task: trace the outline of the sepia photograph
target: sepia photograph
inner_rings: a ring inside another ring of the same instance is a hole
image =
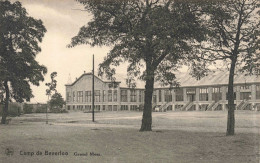
[[[104,163],[256,163],[260,162],[260,0],[255,0],[0,0],[0,163]]]

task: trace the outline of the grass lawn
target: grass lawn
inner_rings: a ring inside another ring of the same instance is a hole
[[[246,111],[236,111],[236,136],[225,136],[227,116],[227,112],[221,111],[209,112],[173,112],[153,113],[153,132],[139,132],[142,114],[141,112],[133,112],[123,111],[121,112],[106,112],[96,113],[96,122],[92,122],[91,113],[74,112],[62,114],[49,114],[49,124],[45,125],[45,114],[29,114],[18,117],[12,119],[9,125],[0,125],[0,162],[22,162],[26,163],[35,162],[110,162],[114,163],[133,162],[139,163],[146,162],[166,162],[181,163],[185,162],[200,163],[219,162],[223,163],[228,162],[241,163],[252,162],[259,163],[260,153],[260,112]],[[11,157],[5,154],[7,148],[15,151]]]

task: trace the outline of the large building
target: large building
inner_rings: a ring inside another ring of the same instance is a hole
[[[228,72],[218,71],[200,80],[197,80],[188,74],[182,73],[177,74],[178,81],[181,86],[171,89],[168,87],[161,87],[156,83],[153,92],[153,108],[159,108],[159,110],[176,111],[190,111],[194,110],[199,111],[227,110],[227,94]],[[95,89],[94,93],[95,105],[95,110],[104,111],[140,110],[143,108],[144,100],[144,84],[137,84],[137,87],[133,89],[126,86],[123,81],[113,81],[115,82],[101,80],[98,76],[94,76]],[[260,76],[248,76],[241,74],[237,74],[234,79],[234,92],[236,108],[238,110],[260,110]],[[91,111],[92,89],[92,73],[84,73],[72,83],[66,84],[66,106],[68,110],[78,110]]]

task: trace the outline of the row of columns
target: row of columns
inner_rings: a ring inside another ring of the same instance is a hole
[[[112,96],[115,96],[113,90],[117,90],[117,100],[118,101],[114,102],[114,98],[112,97],[112,102],[108,102],[108,89],[104,90],[106,91],[106,99],[104,103],[103,100],[103,91],[101,88],[100,93],[101,97],[100,98],[100,102],[96,104],[105,105],[118,105],[118,110],[120,110],[121,100],[121,90],[119,86],[118,88],[114,89],[112,89]],[[136,102],[131,102],[131,90],[127,88],[127,103],[124,104],[128,106],[128,110],[130,110],[130,106],[133,105],[139,105],[141,102],[139,98],[140,93],[139,89],[134,90],[136,91]],[[162,105],[162,104],[166,103],[165,100],[165,90],[167,89],[156,89],[153,93],[157,96],[156,99],[156,104]],[[195,88],[195,99],[194,103],[196,106],[196,110],[199,110],[199,104],[202,102],[199,100],[200,92],[200,88]],[[222,96],[222,102],[223,108],[225,108],[224,100],[225,102],[226,100],[227,87],[225,86],[221,86],[220,88],[220,92]],[[256,85],[254,84],[252,85],[251,86],[251,99],[253,102],[256,101]],[[183,90],[183,101],[177,102],[178,103],[187,103],[188,101],[187,89],[190,89],[188,88],[182,88]],[[235,86],[234,92],[236,92],[236,98],[238,102],[240,99],[240,86]],[[208,89],[208,101],[211,102],[212,100],[213,87],[207,87]],[[172,89],[171,91],[172,99],[173,111],[174,109],[174,105],[176,102],[176,94]],[[159,91],[161,91],[161,101],[159,101]],[[71,91],[71,102],[73,97],[73,95]],[[83,97],[85,101],[85,91]],[[71,103],[79,103],[75,101]],[[144,94],[143,93],[142,98],[144,98]],[[77,95],[77,92],[74,93]],[[77,99],[77,97],[74,98]],[[141,101],[144,102],[144,100]]]
[[[222,107],[225,111],[226,107],[223,101],[226,101],[227,86],[221,86],[220,88],[221,98],[222,102],[223,100]],[[155,90],[155,92],[157,97],[156,100],[157,105],[158,104],[164,104],[165,102],[165,89],[160,89],[161,91],[161,97],[162,101],[160,103],[159,100],[159,89]],[[201,102],[199,98],[200,94],[200,88],[195,88],[196,92],[195,93],[195,100],[194,102],[196,106],[196,110],[199,110],[199,103]],[[251,100],[253,103],[254,106],[254,101],[256,101],[256,86],[257,85],[253,84],[251,86]],[[236,92],[236,101],[240,101],[240,86],[235,86],[234,88],[234,92]],[[208,89],[208,102],[213,101],[212,95],[213,93],[213,88],[215,87],[207,87]],[[188,102],[187,88],[183,88],[183,102]],[[172,99],[173,107],[174,109],[174,104],[176,101],[176,94],[172,89]]]
[[[156,101],[157,99],[156,103],[165,103],[165,89],[159,89],[155,90],[157,98]],[[251,100],[256,100],[256,85],[252,85],[251,92]],[[222,96],[222,100],[226,100],[226,98],[227,88],[223,86],[220,88]],[[120,98],[121,94],[119,86],[117,89],[113,89],[112,92],[112,96],[114,96],[114,90],[117,90],[117,102],[119,102],[120,104],[121,96]],[[213,87],[208,87],[208,101],[212,101],[212,99]],[[235,92],[237,92],[236,95],[236,99],[239,100],[240,100],[240,94],[239,87],[241,86],[236,86]],[[186,95],[187,88],[183,88],[183,101],[188,101],[187,94]],[[127,89],[127,102],[131,102],[131,90],[129,89]],[[195,101],[199,101],[199,88],[196,88]],[[136,102],[140,102],[139,97],[140,90],[136,90]],[[103,90],[100,90],[100,102],[103,102]],[[174,91],[170,91],[172,92],[172,101],[175,102],[175,93]],[[104,90],[106,91],[106,98],[105,102],[108,102],[108,90]],[[77,101],[77,91],[75,91],[75,103],[79,103]],[[83,101],[85,101],[85,91],[83,91]],[[159,91],[161,91],[161,101],[159,101]],[[73,92],[69,92],[71,93],[71,100],[73,103]],[[112,97],[112,102],[114,102],[114,97]],[[142,98],[144,98],[143,96]]]
[[[155,90],[157,98],[156,104],[157,103],[165,103],[165,89],[158,89],[156,90]],[[256,100],[256,85],[254,84],[252,85],[251,86],[251,100],[254,101]],[[220,92],[222,95],[222,100],[226,100],[227,87],[225,86],[221,86],[220,88]],[[235,86],[234,92],[236,92],[236,100],[240,100],[240,86]],[[207,87],[208,89],[208,101],[212,101],[213,87]],[[186,91],[187,93],[187,88],[183,88],[183,101],[188,101],[188,97]],[[200,101],[199,98],[199,94],[200,88],[195,88],[196,90],[195,97],[195,101]],[[175,102],[176,102],[175,95],[176,95],[174,91],[172,90],[171,89],[172,95],[172,101]],[[161,101],[159,101],[159,90],[161,90]]]

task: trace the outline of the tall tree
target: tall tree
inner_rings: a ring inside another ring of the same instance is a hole
[[[51,80],[51,82],[45,84],[48,88],[46,90],[46,94],[47,96],[51,96],[52,92],[56,92],[55,93],[57,92],[56,88],[57,84],[57,80],[54,78],[57,76],[57,72],[53,72],[50,74]]]
[[[234,135],[235,131],[235,116],[234,112],[235,108],[233,86],[236,69],[239,71],[244,71],[250,74],[260,74],[260,63],[259,48],[260,37],[259,39],[260,31],[260,0],[226,0],[216,3],[211,3],[205,11],[207,14],[207,19],[205,19],[208,27],[208,34],[207,41],[201,43],[198,47],[199,56],[198,60],[199,66],[194,66],[198,74],[208,72],[206,71],[208,64],[218,60],[224,62],[227,66],[229,70],[228,95],[227,94],[228,102],[228,118],[226,135]]]
[[[94,46],[104,46],[102,45],[112,46],[113,48],[108,54],[103,63],[100,64],[99,75],[106,74],[109,79],[114,79],[115,69],[120,63],[129,61],[128,72],[128,76],[133,77],[138,77],[145,81],[145,101],[143,113],[142,123],[140,131],[151,131],[152,119],[152,97],[155,80],[159,80],[172,86],[176,84],[173,71],[177,69],[179,64],[182,59],[187,59],[188,52],[193,48],[188,45],[192,40],[201,41],[203,38],[203,33],[204,29],[202,29],[198,10],[196,8],[196,4],[174,0],[109,0],[105,1],[89,0],[76,0],[85,6],[85,10],[91,13],[93,16],[92,20],[85,26],[81,28],[77,36],[73,37],[69,48],[81,44],[88,44]],[[142,67],[146,70],[142,73]]]
[[[50,107],[52,110],[56,110],[55,109],[60,111],[60,110],[63,106],[64,104],[65,106],[65,102],[61,94],[57,92],[56,93],[52,95],[50,102]]]
[[[40,81],[44,80],[44,75],[47,71],[46,67],[40,64],[35,60],[36,54],[42,51],[38,44],[42,41],[43,36],[46,31],[45,27],[43,25],[41,20],[37,20],[29,16],[28,15],[25,8],[23,8],[20,2],[16,2],[12,3],[8,1],[0,1],[0,69],[0,86],[3,86],[4,90],[4,108],[1,123],[4,124],[6,123],[6,119],[8,112],[8,103],[12,98],[18,102],[29,101],[33,96],[32,91],[30,87],[30,83],[38,86]]]
[[[45,84],[48,88],[46,90],[46,94],[48,98],[48,103],[47,101],[48,105],[47,103],[48,107],[46,109],[46,124],[48,124],[48,110],[50,103],[49,99],[53,92],[55,92],[55,94],[57,93],[56,86],[57,86],[57,82],[55,78],[57,76],[57,72],[53,72],[50,74],[51,80],[51,82]]]

